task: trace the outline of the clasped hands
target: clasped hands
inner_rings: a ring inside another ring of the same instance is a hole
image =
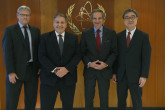
[[[55,74],[59,77],[61,78],[66,75],[69,71],[64,67],[56,67],[55,71],[52,73]]]
[[[98,60],[97,61],[91,62],[89,65],[89,67],[93,68],[97,70],[101,70],[107,67],[108,65],[102,61]]]

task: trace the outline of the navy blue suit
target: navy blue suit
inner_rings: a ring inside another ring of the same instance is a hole
[[[25,40],[19,24],[15,24],[15,25],[10,26],[5,29],[4,35],[2,43],[4,59],[5,63],[6,71],[6,110],[16,110],[17,108],[19,97],[22,86],[22,84],[24,84],[25,94],[25,110],[35,110],[36,101],[37,97],[38,81],[38,75],[37,75],[39,67],[38,54],[38,48],[40,37],[40,30],[37,28],[33,26],[29,25],[29,29],[31,34],[32,42],[32,51],[33,63],[30,64],[30,66],[27,62],[27,50]],[[19,79],[18,78],[15,84],[10,83],[9,80],[9,76],[8,78],[9,73],[16,73]]]
[[[63,50],[62,56],[61,56],[59,47],[56,36],[55,31],[53,31],[42,35],[40,44],[39,49],[39,55],[38,53],[40,64],[41,62],[41,72],[40,76],[41,82],[41,109],[45,110],[52,110],[54,107],[54,105],[58,91],[59,91],[61,95],[61,99],[63,104],[63,108],[68,110],[72,109],[73,103],[74,93],[75,89],[75,85],[77,81],[77,65],[79,62],[81,58],[80,50],[79,47],[78,38],[76,35],[66,32],[65,33],[64,39]],[[57,67],[64,67],[69,71],[64,77],[60,78],[56,75],[51,73],[52,70]],[[48,106],[48,102],[49,100],[50,104]]]
[[[117,81],[118,103],[119,109],[124,110],[125,110],[126,106],[126,102],[127,94],[128,89],[129,89],[131,94],[134,110],[142,110],[142,102],[141,98],[142,94],[142,89],[143,88],[139,87],[139,78],[141,77],[148,78],[150,63],[151,52],[151,48],[148,34],[147,34],[143,32],[138,29],[136,29],[133,36],[128,48],[127,49],[126,38],[126,30],[123,31],[118,34],[117,33],[118,52],[116,75],[117,75]]]
[[[108,93],[110,85],[110,78],[112,78],[112,66],[116,58],[117,54],[117,40],[115,31],[112,30],[105,27],[103,27],[102,40],[100,53],[98,53],[94,29],[93,27],[89,29],[82,32],[82,35],[80,43],[82,55],[83,55],[84,69],[85,95],[85,106],[87,110],[92,110],[93,108],[93,101],[95,93],[96,80],[98,83],[99,92],[100,100],[100,108],[106,110],[108,109]],[[87,66],[89,62],[92,62],[98,60],[99,60],[104,62],[109,66],[101,70],[97,70],[93,68]]]

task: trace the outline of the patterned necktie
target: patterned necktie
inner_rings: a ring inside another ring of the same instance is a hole
[[[23,26],[24,30],[25,39],[27,50],[27,60],[28,62],[31,58],[30,50],[30,46],[29,37],[27,31],[27,26]]]
[[[61,55],[62,55],[63,49],[63,42],[62,35],[59,35],[59,46]]]
[[[132,33],[128,32],[127,41],[127,49],[129,47],[130,41],[130,34]]]
[[[96,41],[97,45],[98,53],[100,53],[101,43],[100,34],[100,30],[99,29],[97,30]]]

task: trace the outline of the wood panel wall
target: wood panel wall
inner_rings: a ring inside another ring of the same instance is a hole
[[[123,21],[121,17],[125,9],[130,8],[136,9],[138,11],[139,15],[138,23],[137,28],[141,29],[149,34],[152,48],[151,65],[150,74],[146,84],[143,89],[143,106],[148,107],[165,107],[165,79],[164,81],[165,75],[165,50],[164,52],[165,45],[164,40],[165,42],[165,38],[163,35],[165,28],[165,16],[164,11],[165,13],[165,6],[164,8],[165,1],[163,0],[114,0],[114,16],[113,27],[117,33],[125,29]],[[30,24],[34,25],[40,28],[42,33],[44,33],[53,30],[53,17],[58,11],[58,0],[19,0],[15,1],[9,0],[0,0],[0,10],[1,14],[0,19],[0,109],[4,110],[5,106],[5,70],[3,58],[2,47],[2,40],[4,29],[7,26],[17,23],[16,12],[17,8],[21,5],[28,5],[32,9],[32,13],[31,20]],[[75,95],[74,106],[79,108],[84,107],[85,103],[84,94],[84,83],[82,73],[83,75],[83,65],[81,61],[78,66],[78,81],[76,87],[76,91]],[[116,107],[117,103],[116,84],[111,82],[109,94],[109,107]],[[23,110],[24,106],[24,101],[23,92],[22,90],[19,103],[18,108]],[[99,100],[98,91],[96,86],[96,95],[94,101],[94,106],[97,107],[99,106]],[[55,107],[59,109],[62,105],[58,95],[57,101]],[[38,93],[38,98],[36,108],[40,108],[40,102],[39,91]],[[131,99],[130,94],[127,100],[127,104],[130,108],[131,104]],[[106,1],[101,4],[106,3],[107,0]],[[111,21],[106,22],[110,23]],[[111,5],[113,4],[108,4]]]
[[[145,86],[144,85],[143,94],[143,105],[146,107],[165,107],[165,38],[164,34],[165,30],[165,13],[164,15],[165,9],[165,1],[163,0],[132,0],[132,8],[136,9],[139,12],[139,16],[137,28],[138,28],[148,33],[149,35],[151,45],[152,49],[151,61],[150,72],[149,77]]]

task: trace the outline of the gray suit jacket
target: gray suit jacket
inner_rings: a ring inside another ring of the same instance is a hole
[[[84,75],[86,75],[89,71],[91,75],[91,73],[96,73],[94,72],[98,71],[103,73],[103,77],[108,78],[108,79],[112,77],[112,66],[116,58],[117,54],[117,40],[115,31],[112,30],[107,28],[103,27],[103,33],[101,47],[100,54],[98,54],[96,40],[94,32],[94,28],[93,27],[87,30],[82,32],[82,35],[80,43],[82,55],[83,56],[84,68]],[[107,66],[109,67],[102,69],[104,70],[96,70],[92,68],[88,68],[87,65],[90,62],[97,61],[95,60],[99,60],[104,62],[109,65]]]

